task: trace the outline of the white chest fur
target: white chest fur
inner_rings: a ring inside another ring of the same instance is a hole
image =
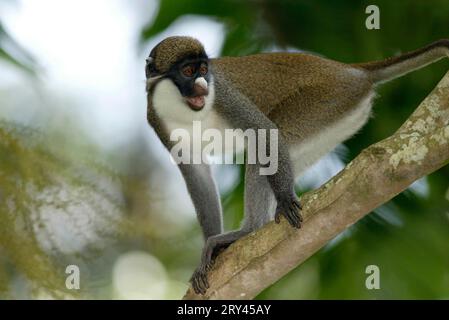
[[[153,106],[157,114],[164,122],[168,126],[174,126],[178,125],[183,126],[190,124],[194,121],[201,121],[205,119],[211,110],[214,99],[214,90],[213,83],[209,85],[209,94],[205,100],[205,105],[201,111],[194,111],[187,106],[187,105],[175,84],[169,79],[163,79],[156,84],[153,94]]]
[[[339,144],[346,140],[356,133],[368,120],[371,112],[372,99],[374,96],[374,92],[371,92],[359,102],[350,113],[318,134],[309,138],[305,141],[290,148],[290,154],[296,176],[300,175],[303,171],[309,167],[320,158],[335,148]]]
[[[196,137],[193,133],[194,125],[201,124],[201,138],[206,130],[211,129],[216,130],[223,139],[222,143],[223,147],[222,151],[226,154],[235,153],[234,145],[238,145],[243,142],[233,144],[226,140],[226,137],[235,138],[225,134],[225,129],[233,129],[213,108],[215,94],[213,80],[209,84],[209,93],[205,100],[205,105],[201,111],[194,111],[188,107],[175,84],[170,79],[165,79],[156,84],[153,94],[153,106],[156,112],[165,124],[169,134],[178,129],[186,130],[191,138]],[[183,141],[181,143],[191,143],[194,141]],[[201,141],[203,146],[209,141]],[[237,135],[236,139],[244,139]],[[195,149],[191,148],[192,152]]]

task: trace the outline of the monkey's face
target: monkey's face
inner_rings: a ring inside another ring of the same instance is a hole
[[[166,120],[169,119],[178,123],[183,122],[188,122],[194,120],[201,120],[210,111],[214,101],[214,95],[213,76],[210,69],[210,62],[202,44],[197,40],[190,37],[176,36],[164,39],[152,49],[146,63],[147,91],[151,97],[152,105],[159,117]]]
[[[209,67],[209,60],[204,50],[200,50],[199,52],[181,55],[179,59],[170,64],[166,63],[161,63],[162,58],[166,55],[157,50],[160,45],[158,45],[151,52],[147,62],[145,71],[148,83],[152,83],[154,78],[158,82],[164,80],[169,80],[173,83],[186,106],[195,111],[199,111],[203,109],[206,103],[206,98],[209,93],[209,84],[211,78]],[[172,59],[172,55],[165,54],[168,56],[166,60]],[[162,56],[159,59],[157,52]]]
[[[209,62],[206,55],[194,57],[187,57],[176,63],[172,66],[166,75],[167,78],[171,79],[178,89],[185,102],[192,110],[197,111],[201,110],[205,105],[206,101],[205,99],[209,93],[209,83],[210,79]]]
[[[160,80],[167,79],[171,80],[176,87],[183,99],[186,105],[190,107],[193,111],[198,111],[204,108],[209,91],[209,84],[211,77],[209,67],[209,59],[205,53],[200,53],[202,54],[188,56],[175,63],[164,73],[158,72],[155,66],[154,60],[151,56],[147,59],[146,72],[147,79],[156,79]]]

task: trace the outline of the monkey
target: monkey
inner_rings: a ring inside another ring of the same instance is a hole
[[[278,224],[283,216],[295,229],[302,227],[301,204],[294,190],[295,179],[321,157],[358,132],[370,117],[375,91],[378,85],[414,71],[449,55],[449,39],[442,39],[417,50],[383,60],[364,63],[347,64],[306,53],[265,53],[236,57],[209,58],[201,42],[192,37],[174,36],[163,40],[152,49],[146,61],[147,120],[165,147],[170,150],[174,143],[170,138],[170,132],[177,128],[190,128],[193,121],[201,121],[204,128],[231,129],[278,129],[278,169],[273,175],[260,175],[261,163],[245,164],[244,218],[240,229],[224,233],[222,223],[222,211],[219,194],[208,164],[178,164],[195,209],[205,241],[200,264],[193,274],[191,280],[193,289],[199,294],[204,294],[209,287],[207,276],[219,248],[225,248],[240,238],[258,229],[273,219]]]

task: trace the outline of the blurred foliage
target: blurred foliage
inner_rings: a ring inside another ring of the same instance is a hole
[[[50,142],[37,131],[13,123],[0,122],[0,199],[2,204],[0,208],[0,270],[11,272],[10,279],[15,279],[20,275],[36,285],[31,291],[33,295],[63,297],[74,293],[65,293],[59,288],[64,288],[66,262],[63,257],[74,253],[83,254],[76,259],[82,259],[103,248],[115,230],[121,211],[120,199],[110,190],[114,184],[114,175],[97,164],[81,164],[49,150],[45,142]],[[4,288],[0,288],[0,296],[10,294],[7,285],[10,281],[1,281]],[[64,238],[74,241],[74,245],[60,240]]]
[[[231,0],[210,1],[204,0],[161,0],[157,17],[142,30],[142,40],[149,39],[165,30],[180,17],[188,15],[201,15],[224,24],[226,32],[222,55],[245,55],[264,51],[301,50],[312,52],[343,62],[359,62],[382,59],[405,51],[416,49],[438,39],[449,37],[449,7],[446,0],[369,1],[293,0],[251,0],[247,1]],[[260,294],[259,298],[284,298],[288,299],[305,298],[449,298],[449,200],[444,197],[449,185],[449,168],[446,166],[420,182],[420,187],[429,190],[420,193],[418,189],[411,189],[399,195],[338,237],[306,262],[277,283]],[[350,160],[368,145],[388,136],[398,128],[436,84],[449,67],[448,60],[427,67],[408,76],[379,87],[373,118],[362,131],[346,143],[349,150],[346,160]],[[229,228],[236,228],[242,216],[243,181],[233,191],[224,197],[225,225]],[[365,267],[371,264],[378,265],[381,271],[381,290],[366,290],[365,285]],[[365,8],[372,3],[380,8],[381,30],[367,30],[365,26]]]
[[[85,138],[83,146],[78,146],[73,133],[58,131],[49,134],[15,123],[0,121],[0,298],[117,298],[113,281],[114,263],[125,253],[138,250],[156,255],[167,270],[170,282],[185,283],[189,276],[183,269],[185,265],[192,269],[198,258],[191,253],[197,251],[202,242],[196,227],[176,232],[176,225],[157,214],[155,208],[160,191],[149,185],[151,174],[141,162],[152,158],[150,154],[128,150],[130,170],[120,174],[104,164],[108,160],[113,164],[118,159],[100,154]],[[66,266],[75,264],[80,268],[82,279],[81,290],[70,290],[66,288]],[[185,285],[173,293],[169,286],[166,294],[154,292],[158,298],[171,297],[179,298],[186,289]],[[162,232],[169,227],[171,232]],[[64,144],[69,146],[66,150]]]
[[[2,59],[9,62],[23,70],[24,70],[31,74],[35,74],[36,63],[35,59],[14,40],[7,32],[0,21],[0,59]]]

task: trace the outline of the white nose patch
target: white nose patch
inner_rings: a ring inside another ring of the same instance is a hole
[[[200,77],[195,80],[195,84],[197,84],[204,88],[204,89],[208,89],[208,84],[206,80],[205,81],[204,77]]]

